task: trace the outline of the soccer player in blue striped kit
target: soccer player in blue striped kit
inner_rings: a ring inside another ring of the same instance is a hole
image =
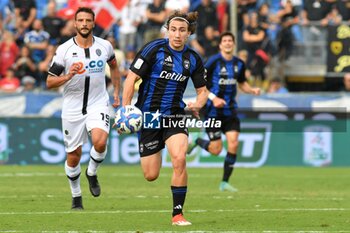
[[[196,89],[197,95],[196,102],[188,104],[188,108],[198,114],[199,109],[205,105],[208,97],[208,91],[206,87],[205,74],[205,70],[203,64],[199,55],[187,46],[186,42],[189,36],[194,33],[196,25],[197,13],[192,13],[185,14],[178,12],[174,12],[169,18],[166,23],[168,39],[159,39],[152,41],[144,46],[139,52],[131,65],[130,70],[124,84],[123,98],[122,102],[123,106],[130,104],[134,93],[134,85],[137,80],[142,79],[138,94],[138,99],[135,105],[144,112],[153,112],[156,119],[159,115],[166,116],[174,116],[185,115],[185,104],[182,99],[187,85],[188,79],[191,78]],[[172,161],[173,171],[171,182],[171,188],[173,199],[173,203],[172,224],[180,226],[192,225],[183,217],[183,208],[187,191],[186,153],[188,145],[188,129],[185,127],[180,127],[169,128],[163,127],[155,129],[142,128],[139,134],[139,150],[141,158],[141,166],[146,180],[153,181],[158,178],[161,166],[161,151],[166,145]]]
[[[221,128],[206,128],[206,132],[210,140],[199,138],[189,145],[187,153],[189,154],[197,145],[214,155],[219,155],[223,147],[221,136],[221,131],[225,134],[228,146],[224,164],[222,181],[219,187],[221,191],[227,190],[233,192],[238,190],[228,183],[229,179],[232,174],[235,162],[237,157],[238,139],[240,128],[240,121],[237,115],[237,104],[236,100],[237,88],[237,82],[239,87],[243,92],[255,95],[260,95],[260,89],[251,87],[247,81],[245,74],[245,65],[243,61],[234,56],[235,36],[230,32],[225,32],[220,35],[219,44],[219,52],[208,59],[205,65],[207,72],[207,87],[209,91],[209,98],[206,104],[205,119],[214,118],[221,121]]]

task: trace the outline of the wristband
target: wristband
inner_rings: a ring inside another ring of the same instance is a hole
[[[208,96],[208,97],[212,102],[213,100],[216,96],[214,93],[210,92]]]

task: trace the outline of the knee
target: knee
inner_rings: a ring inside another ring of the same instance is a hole
[[[186,167],[186,161],[185,156],[176,156],[178,157],[173,157],[172,159],[173,163],[172,161],[174,173],[178,174],[182,174],[185,171]]]
[[[233,140],[235,141],[230,141],[228,144],[228,151],[232,152],[236,152],[238,147],[239,142],[237,141],[239,140]]]
[[[103,153],[106,149],[106,142],[103,141],[99,141],[95,143],[94,146],[95,150],[99,153]]]
[[[159,175],[159,173],[153,172],[144,172],[144,177],[147,181],[151,182],[157,179]]]
[[[216,142],[218,143],[214,143],[210,146],[209,151],[212,154],[216,156],[220,154],[222,150],[222,143],[220,142]]]
[[[222,150],[222,147],[217,147],[215,148],[214,148],[210,151],[211,153],[212,154],[216,156],[220,154]]]
[[[78,152],[74,151],[75,152],[71,152],[67,154],[67,162],[68,166],[73,167],[75,167],[79,165],[81,155]]]

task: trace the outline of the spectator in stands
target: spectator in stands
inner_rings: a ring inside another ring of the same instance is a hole
[[[268,55],[264,49],[267,44],[267,40],[265,32],[260,26],[258,22],[258,18],[257,13],[251,12],[249,16],[249,24],[243,32],[243,39],[245,44],[248,51],[248,56],[247,67],[252,70],[252,75],[261,80],[265,80],[265,68],[268,62]]]
[[[16,77],[15,76],[15,72],[13,68],[8,68],[4,77],[0,79],[0,92],[12,93],[17,92],[19,87],[20,87],[20,80]]]
[[[33,24],[33,30],[25,34],[24,42],[32,51],[32,57],[35,63],[37,64],[44,59],[46,55],[46,51],[49,45],[49,41],[50,37],[49,33],[43,30],[42,20],[36,19]]]
[[[153,0],[153,3],[149,4],[147,9],[146,12],[147,23],[146,24],[146,30],[144,36],[144,43],[147,43],[153,40],[161,37],[161,29],[166,19],[166,14],[164,1],[162,0]]]
[[[61,33],[60,39],[58,43],[58,44],[62,44],[68,40],[75,35],[76,35],[76,33],[74,25],[74,21],[73,19],[71,20],[66,21],[65,25],[62,29],[60,35]]]
[[[230,5],[228,1],[226,0],[219,0],[216,7],[216,11],[218,20],[218,29],[219,33],[225,32],[226,31],[230,31]]]
[[[240,3],[246,8],[249,13],[252,12],[256,12],[257,10],[257,0],[239,0]],[[260,2],[262,1],[260,0],[259,0]]]
[[[127,5],[123,8],[121,12],[121,16],[117,23],[119,26],[119,41],[120,49],[125,52],[128,46],[134,47],[136,42],[136,38],[137,28],[140,22],[141,22],[141,18],[137,11],[138,11],[138,9],[133,3],[133,1],[129,1]]]
[[[295,9],[296,9],[296,10],[299,14],[302,10],[303,4],[303,0],[281,0],[280,2],[281,6],[283,6],[284,7],[286,3],[286,2],[290,1]]]
[[[329,12],[330,12],[331,8],[332,5],[325,0],[307,0],[309,1],[304,1],[304,5],[301,16],[302,16],[302,24],[305,25],[310,25],[310,21],[315,21],[315,22],[324,20]]]
[[[198,12],[197,28],[196,33],[199,42],[204,36],[205,32],[205,28],[208,26],[212,26],[217,36],[219,35],[218,26],[218,21],[216,13],[216,5],[211,1],[213,0],[201,0],[201,4],[194,10]]]
[[[216,34],[213,27],[211,26],[207,26],[204,30],[204,36],[203,38],[199,40],[199,44],[200,44],[204,51],[204,58],[206,59],[212,55],[216,54],[218,49],[219,42],[219,38]]]
[[[337,5],[333,5],[331,10],[327,15],[323,22],[322,23],[326,25],[335,26],[340,25],[342,22],[342,16],[339,12],[336,6]]]
[[[344,76],[343,81],[344,86],[343,91],[348,92],[350,92],[350,73],[346,73]]]
[[[9,31],[5,30],[2,36],[2,40],[0,42],[0,75],[2,78],[5,74],[8,68],[12,66],[15,62],[19,53],[19,48],[16,43],[14,37],[14,35]]]
[[[1,0],[0,3],[0,36],[3,32],[3,30],[8,30],[12,32],[13,33],[15,33],[16,29],[16,21],[15,17],[13,1],[9,0]]]
[[[277,38],[278,32],[280,29],[280,20],[277,14],[278,13],[272,13],[268,4],[266,3],[262,3],[264,4],[261,4],[258,10],[258,21],[261,28],[265,30],[266,38],[268,38],[266,50],[270,52],[270,53],[274,55],[277,54],[278,49],[277,46]]]
[[[44,59],[38,63],[38,80],[37,84],[43,88],[46,89],[46,79],[48,74],[47,71],[49,67],[56,50],[56,46],[52,45],[49,45],[46,51],[46,55]]]
[[[36,90],[38,90],[36,86],[36,81],[34,77],[30,76],[24,76],[22,79],[21,83],[22,83],[21,91],[24,92],[32,92]]]
[[[25,76],[28,75],[35,77],[36,71],[36,65],[33,60],[31,56],[31,51],[29,47],[25,45],[23,46],[22,46],[20,50],[20,54],[14,65],[15,71],[16,76],[21,79]]]
[[[298,13],[296,9],[292,5],[291,1],[287,1],[283,8],[282,9],[278,11],[278,15],[280,18],[281,29],[278,34],[278,47],[279,59],[282,60],[286,60],[291,56],[293,47],[294,36],[292,30],[292,26],[298,24],[299,20]]]
[[[248,26],[249,22],[249,18],[247,9],[244,0],[238,0],[237,3],[237,46],[238,50],[246,49],[245,44],[243,41],[243,32],[246,26]]]
[[[283,86],[281,79],[277,77],[276,77],[272,79],[270,83],[269,87],[267,91],[267,93],[272,93],[283,94],[288,93],[288,89],[287,88]]]
[[[22,39],[21,39],[24,35],[25,32],[30,30],[31,26],[33,23],[36,17],[37,13],[37,9],[35,0],[13,0],[15,8],[16,24],[16,29],[17,31],[16,38],[19,38],[19,43],[21,43]]]
[[[49,33],[50,37],[50,44],[55,45],[57,45],[61,35],[60,33],[62,29],[65,25],[65,21],[61,18],[57,16],[56,15],[56,5],[54,1],[50,1],[48,5],[47,6],[47,14],[46,16],[42,18],[42,22],[44,30]]]
[[[301,15],[301,23],[303,26],[303,37],[305,45],[305,56],[308,61],[312,61],[314,57],[315,58],[319,58],[325,61],[325,55],[327,54],[321,51],[320,47],[326,46],[326,28],[319,26],[321,22],[325,27],[325,24],[326,18],[331,9],[331,4],[324,0],[309,0],[304,2],[304,6]]]
[[[133,0],[135,3],[135,8],[137,8],[137,12],[139,16],[140,20],[140,23],[138,24],[136,36],[136,44],[137,52],[144,44],[144,34],[146,30],[147,17],[146,16],[146,9],[147,9],[149,4],[151,4],[153,0]]]
[[[54,2],[56,0],[35,0],[36,4],[37,13],[36,16],[37,19],[41,19],[45,16],[47,15],[47,9],[48,5],[50,2]]]

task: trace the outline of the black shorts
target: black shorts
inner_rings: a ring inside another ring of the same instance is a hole
[[[188,137],[188,129],[186,128],[163,128],[161,129],[142,129],[139,133],[139,152],[141,157],[143,157],[151,155],[158,152],[164,148],[165,146],[165,141],[170,137],[173,135],[177,134],[182,133],[186,134]]]
[[[221,139],[221,133],[225,133],[224,134],[229,131],[235,131],[240,132],[240,122],[239,118],[236,115],[228,117],[224,117],[214,118],[221,121],[221,128],[206,128],[206,133],[207,133],[210,140],[211,141]]]

